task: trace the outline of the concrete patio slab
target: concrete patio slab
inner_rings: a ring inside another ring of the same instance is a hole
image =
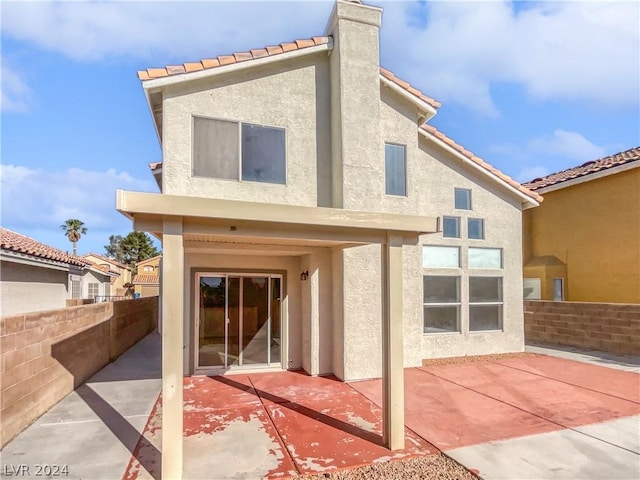
[[[622,448],[640,455],[640,415],[618,419],[606,422],[577,427],[576,426],[573,430]]]
[[[636,479],[640,478],[640,456],[633,452],[613,444],[607,443],[571,429],[565,429],[558,431],[508,440],[493,442],[451,450],[447,452],[448,456],[469,468],[477,470],[480,477],[487,480],[540,479],[550,480],[563,479],[569,480]],[[611,437],[622,423],[632,423],[638,419],[634,418],[607,422],[593,426],[601,431],[610,430],[605,436]]]
[[[615,369],[640,373],[640,355],[623,355],[600,351],[575,347],[559,345],[537,343],[526,344],[526,351],[528,352],[587,363]]]

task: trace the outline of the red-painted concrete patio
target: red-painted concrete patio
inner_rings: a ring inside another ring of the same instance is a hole
[[[541,355],[529,355],[515,358],[405,369],[406,444],[404,450],[391,452],[381,445],[381,381],[375,380],[347,384],[330,377],[312,377],[297,372],[186,378],[184,382],[184,444],[185,478],[282,478],[301,473],[320,473],[372,463],[432,454],[470,445],[565,429],[640,414],[640,375]],[[125,474],[126,479],[159,477],[160,423],[161,403],[159,399]]]

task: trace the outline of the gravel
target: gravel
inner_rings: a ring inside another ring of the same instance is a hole
[[[529,352],[518,352],[514,353],[496,354],[455,357],[432,359],[424,359],[422,363],[423,367],[454,364],[461,364],[482,361],[492,361],[524,357],[537,356],[537,354]]]
[[[386,480],[428,480],[432,479],[443,480],[478,480],[476,476],[451,459],[441,454],[419,457],[415,457],[410,459],[373,464],[358,468],[340,470],[325,474],[300,476],[295,478],[307,480]]]

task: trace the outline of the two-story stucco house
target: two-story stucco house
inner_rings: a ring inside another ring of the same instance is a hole
[[[403,443],[403,366],[419,366],[423,358],[517,351],[523,350],[522,209],[538,206],[540,198],[427,124],[441,105],[379,65],[380,8],[338,0],[323,36],[139,73],[163,150],[162,162],[151,166],[163,193],[118,192],[117,208],[132,219],[135,229],[150,232],[163,241],[163,263],[161,280],[164,384],[163,459],[167,447],[177,459],[182,395],[178,376],[276,369],[303,369],[311,375],[333,374],[345,381],[383,376],[385,391],[385,441],[392,449]]]

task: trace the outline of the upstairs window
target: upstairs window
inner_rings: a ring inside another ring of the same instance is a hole
[[[406,146],[390,144],[385,144],[385,175],[386,195],[406,196]]]
[[[484,219],[470,218],[468,220],[468,229],[467,231],[469,239],[484,239]]]
[[[456,188],[454,189],[455,203],[455,209],[468,210],[472,210],[471,201],[471,190],[467,189]]]
[[[460,238],[460,217],[453,217],[443,216],[443,236],[449,238]]]
[[[280,184],[286,184],[286,159],[285,130],[281,128],[220,120],[201,117],[193,117],[193,141],[192,174],[196,176],[222,179],[252,181]]]

